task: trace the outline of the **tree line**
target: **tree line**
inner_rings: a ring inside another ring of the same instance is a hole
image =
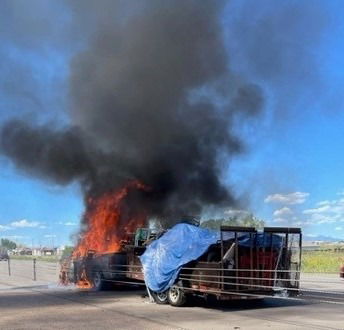
[[[211,219],[207,220],[201,222],[201,226],[205,228],[216,230],[219,230],[221,226],[236,226],[251,227],[255,227],[256,229],[260,229],[264,227],[265,223],[263,220],[259,219],[252,214],[249,213],[243,216],[234,216],[226,218],[215,219]]]
[[[16,249],[17,245],[16,243],[8,239],[4,238],[2,238],[0,242],[0,247],[7,248],[5,249],[11,250]]]

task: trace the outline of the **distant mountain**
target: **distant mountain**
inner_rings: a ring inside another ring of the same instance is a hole
[[[303,235],[303,240],[306,241],[320,241],[331,242],[344,241],[344,239],[342,238],[337,238],[329,236],[321,235],[305,235],[307,234]]]

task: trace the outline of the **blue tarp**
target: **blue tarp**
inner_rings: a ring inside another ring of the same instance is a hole
[[[140,258],[143,268],[145,281],[149,288],[156,292],[163,292],[173,285],[177,277],[182,266],[189,262],[197,259],[205,253],[211,245],[216,243],[220,238],[220,232],[206,229],[185,223],[181,223],[176,225],[165,233],[162,237],[152,242],[147,248],[145,252]],[[258,233],[256,239],[251,239],[249,234],[245,233],[238,233],[238,242],[239,246],[251,247],[249,246],[270,247],[272,236],[272,246],[279,249],[282,245],[282,239],[279,235],[264,233]],[[224,232],[223,240],[234,239],[234,232]]]
[[[193,260],[195,260],[206,252],[210,245],[214,244],[220,239],[220,233],[185,223],[181,223],[176,225],[168,231],[161,237],[149,245],[144,253],[140,258],[143,268],[146,283],[151,290],[158,292],[166,291],[175,281],[182,266]]]
[[[282,246],[283,240],[281,236],[274,234],[267,233],[263,232],[259,232],[250,236],[250,233],[242,233],[238,232],[238,245],[244,247],[252,247],[267,248],[271,246],[278,249]],[[223,231],[223,240],[229,240],[235,238],[235,233],[232,231],[227,231],[229,232]]]
[[[256,237],[254,237],[255,235],[250,238],[249,234],[240,235],[240,237],[238,237],[238,242],[239,246],[250,247],[252,247],[267,248],[271,246],[274,248],[281,248],[283,244],[283,240],[281,236],[275,234],[265,233],[257,233]]]

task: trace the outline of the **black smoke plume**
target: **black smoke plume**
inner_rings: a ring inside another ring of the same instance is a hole
[[[74,24],[85,31],[87,38],[85,47],[81,47],[70,63],[69,92],[69,109],[70,125],[62,129],[15,119],[6,123],[1,131],[1,149],[3,154],[11,158],[18,168],[30,174],[62,184],[79,181],[87,195],[100,195],[132,179],[140,180],[150,187],[150,191],[144,193],[140,200],[153,216],[161,217],[200,213],[207,206],[227,206],[235,204],[235,197],[222,182],[221,175],[229,160],[243,150],[242,144],[234,132],[234,124],[257,114],[263,106],[263,97],[260,87],[233,74],[229,70],[228,52],[225,46],[221,18],[226,1],[201,0],[171,1],[150,0],[137,2],[105,1],[95,7],[93,1],[86,1],[72,8]]]

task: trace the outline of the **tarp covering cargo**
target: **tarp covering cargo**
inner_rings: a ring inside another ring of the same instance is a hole
[[[185,223],[181,223],[176,225],[168,231],[161,237],[149,245],[144,253],[140,258],[143,268],[145,281],[149,288],[156,292],[163,292],[173,285],[177,277],[182,266],[189,262],[197,259],[205,253],[211,245],[217,243],[220,239],[220,232],[206,229]],[[271,247],[277,249],[281,247],[283,243],[282,238],[278,235],[266,233],[259,233],[251,236],[246,233],[238,233],[238,245],[244,247]],[[234,232],[223,232],[223,240],[234,239]]]
[[[162,292],[168,289],[175,281],[182,266],[189,262],[198,258],[206,252],[210,245],[214,244],[219,240],[220,236],[219,232],[209,230],[185,223],[181,223],[176,225],[168,231],[161,237],[157,240],[151,243],[147,248],[145,252],[140,258],[143,268],[146,283],[151,290],[158,292]]]
[[[275,234],[267,233],[257,233],[257,234],[250,237],[250,235],[246,233],[247,234],[240,235],[238,238],[238,242],[239,246],[250,247],[266,248],[271,247],[275,249],[278,249],[282,247],[283,243],[283,238],[280,236]]]

